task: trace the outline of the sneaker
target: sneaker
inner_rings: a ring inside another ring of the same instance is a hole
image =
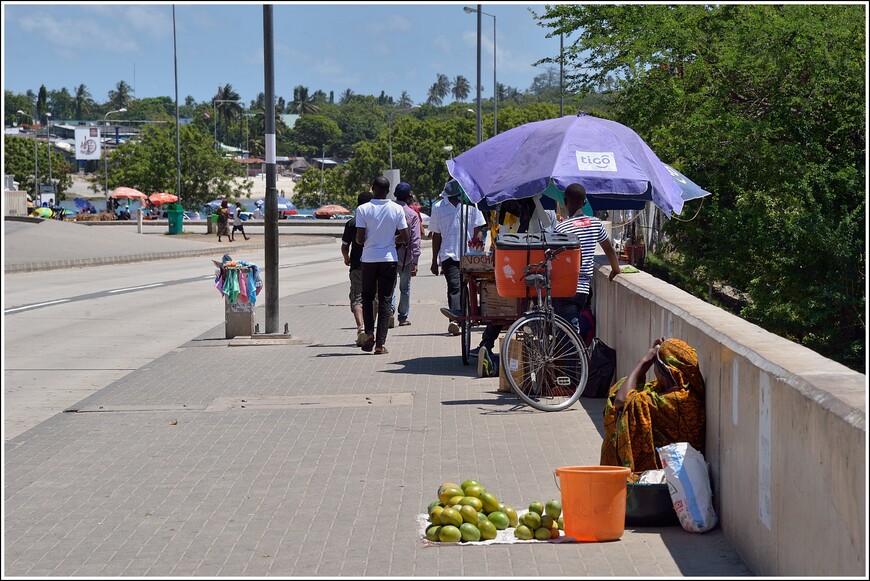
[[[478,350],[477,357],[477,377],[492,377],[498,373],[498,372],[493,373],[495,366],[492,360],[492,357],[486,347],[482,347]]]
[[[448,332],[453,335],[456,336],[461,334],[461,329],[459,325],[454,321],[451,321],[448,326]]]
[[[441,307],[440,311],[443,315],[452,321],[463,316],[462,312],[458,310],[452,310],[445,307]]]
[[[481,347],[479,344],[479,346],[473,349],[469,350],[468,355],[469,359],[477,359],[479,355],[480,349],[481,351]]]

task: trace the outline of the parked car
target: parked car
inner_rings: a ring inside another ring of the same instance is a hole
[[[183,221],[201,221],[206,219],[200,212],[196,211],[184,211]]]

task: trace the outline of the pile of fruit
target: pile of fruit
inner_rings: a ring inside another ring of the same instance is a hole
[[[481,541],[495,539],[498,531],[518,526],[519,522],[516,510],[512,507],[499,502],[498,498],[475,480],[466,480],[460,485],[450,482],[443,483],[438,489],[438,499],[429,504],[428,511],[430,524],[426,529],[426,538],[431,541],[448,543]]]
[[[516,528],[514,532],[515,537],[522,540],[546,540],[559,538],[560,532],[564,528],[561,502],[552,498],[544,505],[538,501],[530,504],[529,511],[520,517],[520,524]]]

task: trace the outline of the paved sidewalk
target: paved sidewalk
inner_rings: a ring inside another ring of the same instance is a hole
[[[582,400],[567,412],[544,413],[520,405],[511,395],[497,392],[497,378],[476,379],[474,367],[461,365],[459,338],[446,334],[447,320],[437,311],[446,299],[444,278],[423,274],[412,281],[411,326],[391,329],[387,343],[390,354],[375,357],[354,346],[355,330],[344,284],[283,298],[279,309],[297,345],[239,346],[223,338],[223,324],[191,340],[58,415],[5,444],[4,576],[445,576],[733,577],[750,574],[719,528],[699,536],[676,527],[628,529],[618,543],[532,544],[427,547],[417,537],[416,515],[424,511],[442,481],[476,478],[507,503],[523,509],[532,501],[560,497],[552,473],[559,466],[597,464],[601,437],[602,400]]]

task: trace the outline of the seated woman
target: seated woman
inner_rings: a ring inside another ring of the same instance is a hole
[[[604,410],[604,437],[599,464],[629,467],[634,473],[662,468],[655,448],[677,442],[687,442],[703,454],[705,442],[705,419],[704,382],[699,369],[696,351],[680,339],[657,339],[648,351],[638,362],[628,378],[622,378],[611,388]],[[648,369],[654,367],[656,379],[644,383]]]

